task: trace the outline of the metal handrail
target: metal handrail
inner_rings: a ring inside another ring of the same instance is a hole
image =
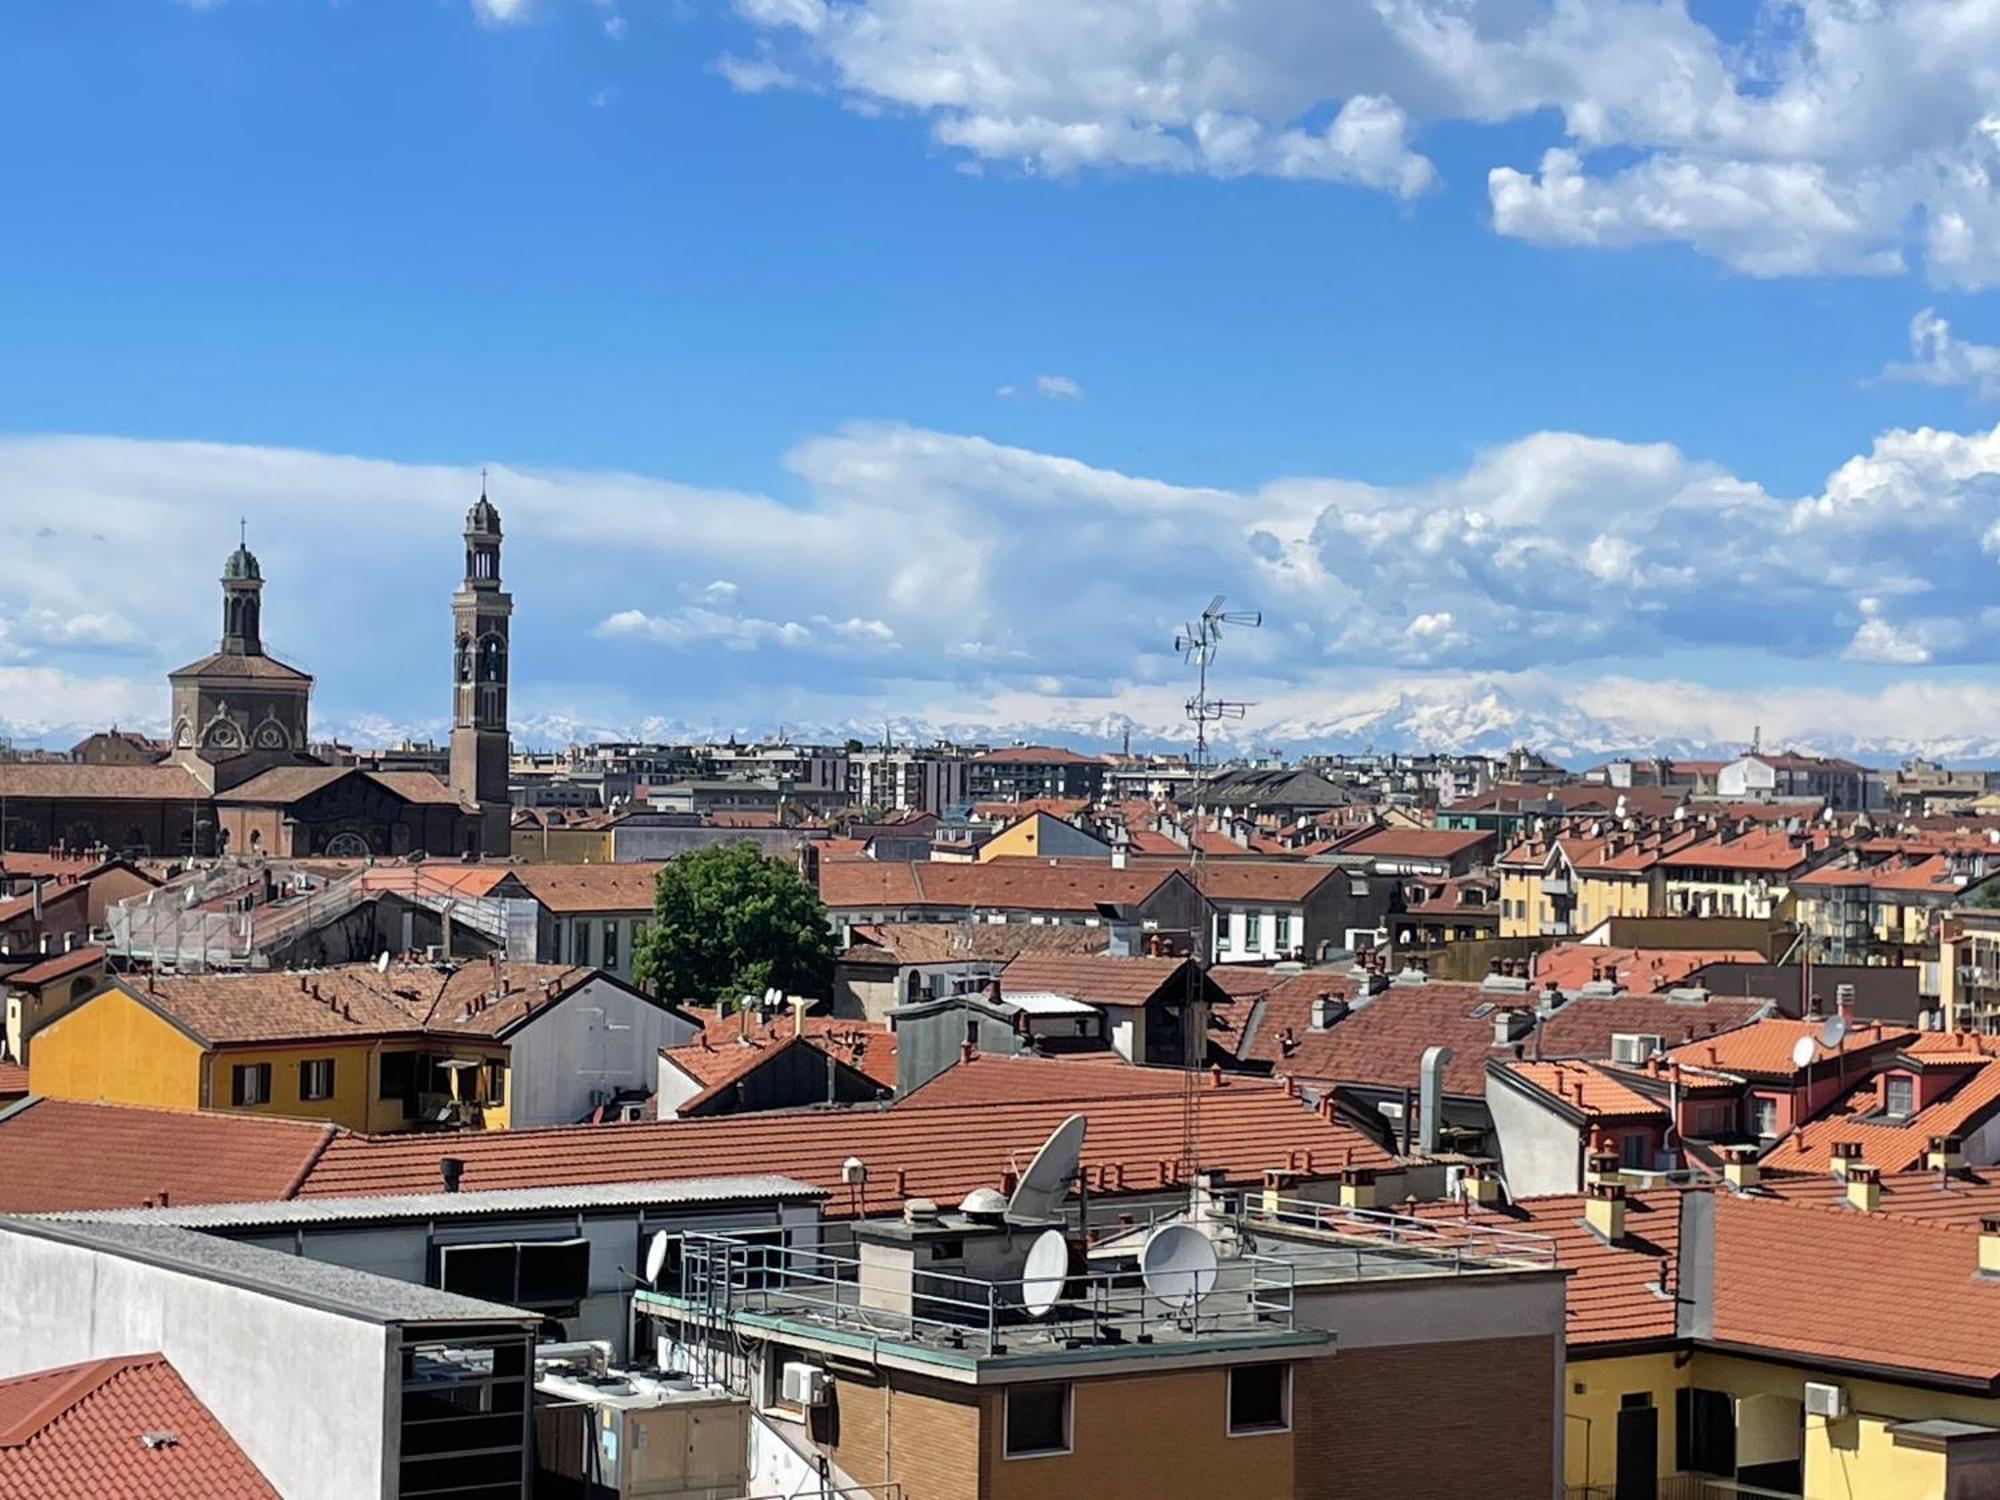
[[[1547,1236],[1498,1226],[1478,1220],[1443,1217],[1417,1217],[1384,1210],[1353,1207],[1295,1198],[1264,1199],[1251,1195],[1238,1211],[1245,1223],[1297,1229],[1368,1241],[1370,1246],[1435,1256],[1459,1269],[1508,1265],[1550,1269],[1559,1263],[1555,1241]]]

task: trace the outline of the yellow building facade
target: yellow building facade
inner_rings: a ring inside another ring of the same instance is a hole
[[[462,1036],[301,1037],[298,1041],[218,1044],[202,1038],[116,985],[55,1020],[36,1035],[30,1063],[30,1092],[41,1097],[190,1110],[210,1110],[325,1121],[366,1134],[403,1131],[455,1103],[457,1120],[496,1130],[508,1126],[509,1050],[506,1044]]]

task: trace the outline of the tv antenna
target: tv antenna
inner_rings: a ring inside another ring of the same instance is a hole
[[[1207,765],[1207,731],[1209,724],[1244,718],[1250,704],[1210,697],[1208,675],[1226,627],[1258,628],[1262,623],[1261,611],[1227,611],[1223,594],[1216,594],[1195,621],[1185,624],[1175,640],[1175,650],[1197,670],[1197,693],[1187,700],[1185,711],[1195,730],[1193,827],[1189,830],[1189,878],[1198,893],[1202,890],[1204,797]],[[1182,1159],[1191,1190],[1200,1168],[1199,1135],[1200,1086],[1199,1075],[1207,1055],[1207,977],[1208,918],[1205,913],[1190,936],[1188,991],[1183,1011]]]

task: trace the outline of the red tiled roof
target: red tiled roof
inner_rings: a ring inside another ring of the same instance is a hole
[[[1548,842],[1529,840],[1517,845],[1502,856],[1498,863],[1541,868],[1549,862],[1552,847],[1558,848],[1570,866],[1582,872],[1639,874],[1652,870],[1671,854],[1700,840],[1702,835],[1693,828],[1643,828],[1633,832],[1614,830],[1596,836],[1565,833]]]
[[[1976,1229],[1836,1206],[1739,1197],[1724,1192],[1715,1196],[1714,1340],[1735,1345],[1988,1381],[2000,1378],[2000,1280],[1980,1276]],[[1825,1269],[1838,1278],[1839,1290],[1830,1294],[1825,1277],[1803,1268]]]
[[[605,912],[652,913],[654,906],[658,875],[665,865],[658,862],[621,862],[573,865],[531,864],[512,866],[508,872],[532,896],[551,912],[562,914]]]
[[[1737,837],[1723,834],[1693,843],[1666,856],[1661,863],[1670,869],[1705,868],[1782,873],[1798,869],[1825,852],[1831,843],[1824,831],[1796,836],[1781,827],[1764,825]]]
[[[1624,994],[1608,997],[1579,997],[1562,1006],[1542,1024],[1540,1040],[1544,1056],[1603,1059],[1610,1057],[1615,1034],[1659,1035],[1665,1046],[1731,1033],[1756,1019],[1771,1003],[1763,999],[1714,996],[1700,1002],[1675,1001],[1663,996]]]
[[[1615,1245],[1606,1243],[1585,1224],[1584,1197],[1569,1195],[1525,1199],[1512,1206],[1473,1213],[1471,1220],[1549,1237],[1554,1243],[1559,1265],[1572,1273],[1567,1286],[1567,1342],[1571,1347],[1671,1339],[1676,1337],[1676,1305],[1658,1290],[1664,1268],[1671,1286],[1679,1253],[1681,1195],[1677,1190],[1627,1194],[1625,1237]],[[1420,1216],[1457,1218],[1466,1213],[1462,1205],[1431,1204],[1417,1208]]]
[[[215,1500],[256,1500],[278,1494],[162,1355],[156,1353],[109,1358],[0,1380],[0,1497],[42,1500],[66,1496],[124,1500],[174,1496]],[[169,1441],[150,1441],[151,1435],[164,1435]]]
[[[1765,955],[1750,949],[1664,949],[1614,948],[1581,943],[1558,944],[1536,957],[1534,964],[1534,987],[1539,989],[1552,981],[1564,990],[1574,990],[1599,977],[1612,978],[1621,989],[1636,994],[1656,994],[1683,985],[1693,973],[1711,964],[1757,964],[1765,962]]]
[[[0,1117],[0,1213],[30,1213],[134,1207],[166,1195],[174,1205],[258,1201],[288,1197],[333,1135],[332,1127],[317,1123],[228,1114],[177,1111],[35,1099]]]
[[[954,1064],[899,1100],[896,1107],[1016,1103],[1049,1100],[1085,1100],[1119,1096],[1182,1095],[1187,1079],[1180,1069],[1135,1065],[1114,1054],[1084,1053],[1008,1056],[975,1053],[972,1059]],[[1224,1076],[1221,1087],[1283,1091],[1282,1085],[1237,1074]],[[1201,1089],[1213,1086],[1206,1073],[1195,1080]]]
[[[662,1049],[661,1054],[702,1085],[705,1093],[744,1074],[794,1034],[792,1017],[753,1022],[746,1031],[740,1014],[721,1015],[711,1010],[688,1007],[685,1012],[705,1024],[701,1035],[680,1047]],[[896,1036],[887,1026],[863,1021],[821,1016],[805,1017],[805,1035],[816,1045],[891,1090],[897,1083]]]
[[[1943,853],[1924,856],[1892,856],[1870,865],[1855,865],[1842,860],[1804,875],[1793,881],[1794,887],[1816,890],[1835,888],[1861,888],[1944,895],[1955,894],[1976,881],[1962,880],[1951,858]]]
[[[1990,1169],[1973,1169],[1942,1177],[1932,1170],[1895,1173],[1884,1171],[1881,1180],[1881,1211],[1904,1218],[1977,1227],[1982,1219],[2000,1216],[2000,1173]],[[1761,1182],[1766,1192],[1792,1202],[1839,1205],[1846,1201],[1846,1181],[1824,1172],[1801,1176],[1776,1174],[1766,1175]]]
[[[1923,1166],[1932,1136],[1966,1136],[2000,1111],[2000,1061],[1977,1062],[1947,1094],[1900,1120],[1874,1115],[1879,1102],[1878,1085],[1873,1076],[1859,1083],[1840,1102],[1783,1138],[1761,1159],[1764,1166],[1772,1172],[1821,1172],[1830,1170],[1834,1144],[1849,1141],[1862,1145],[1862,1160],[1888,1174]],[[1926,1061],[1944,1066],[1946,1054],[1935,1054]]]
[[[1242,859],[1204,867],[1200,880],[1200,890],[1212,901],[1303,901],[1329,878],[1349,878],[1348,873],[1328,865],[1302,864],[1294,860],[1278,863]]]
[[[1032,797],[1016,801],[984,801],[973,804],[972,817],[982,821],[1013,822],[1037,812],[1045,813],[1059,820],[1068,821],[1090,808],[1089,798]]]
[[[1489,831],[1480,831],[1379,827],[1366,830],[1338,841],[1334,846],[1338,853],[1393,858],[1422,859],[1450,859],[1492,842],[1494,835]]]
[[[1772,1016],[1722,1035],[1674,1047],[1670,1055],[1677,1061],[1734,1073],[1788,1078],[1802,1071],[1791,1057],[1800,1037],[1818,1037],[1825,1023],[1817,1019],[1795,1019]],[[1916,1032],[1874,1024],[1850,1026],[1837,1051],[1849,1057],[1902,1047],[1916,1038]],[[1818,1048],[1815,1062],[1834,1055],[1834,1049]]]
[[[0,1060],[0,1106],[26,1097],[29,1090],[29,1071],[24,1065]]]
[[[1611,1123],[1669,1119],[1669,1112],[1663,1104],[1633,1088],[1610,1071],[1585,1062],[1541,1061],[1515,1061],[1502,1064],[1509,1073],[1524,1083],[1596,1121]]]
[[[1043,746],[1016,746],[986,751],[973,757],[974,761],[989,764],[1101,764],[1102,757],[1086,756],[1064,748]]]
[[[698,1176],[725,1167],[735,1173],[777,1173],[829,1189],[828,1215],[843,1217],[894,1210],[907,1195],[954,1202],[975,1186],[998,1186],[1004,1172],[1023,1170],[1058,1122],[1078,1111],[1091,1119],[1083,1160],[1094,1173],[1092,1196],[1119,1191],[1114,1167],[1124,1167],[1125,1192],[1158,1191],[1164,1163],[1170,1176],[1181,1135],[1181,1098],[1175,1095],[1098,1099],[1079,1111],[1071,1101],[769,1112],[716,1119],[495,1132],[369,1137],[342,1135],[332,1142],[303,1185],[302,1197],[432,1192],[444,1155],[464,1160],[466,1189],[561,1186]],[[1278,1089],[1205,1089],[1197,1098],[1202,1163],[1236,1183],[1260,1181],[1265,1170],[1314,1159],[1309,1171],[1332,1172],[1341,1163],[1383,1167],[1392,1159],[1358,1130],[1310,1111]],[[844,1184],[841,1166],[850,1155],[862,1158],[870,1175],[860,1192]]]
[[[1033,858],[982,863],[853,861],[821,865],[818,888],[825,906],[836,910],[916,906],[1094,913],[1099,902],[1134,904],[1150,898],[1169,881],[1181,877],[1178,871],[1156,867],[1119,870],[1104,861],[1052,862]]]
[[[1167,986],[1178,983],[1177,995],[1183,993],[1191,960],[1184,958],[1025,954],[1010,961],[1002,973],[1002,998],[1009,993],[1056,993],[1093,1005],[1112,1007],[1137,1007],[1146,1005]]]
[[[188,771],[175,765],[95,766],[68,764],[0,763],[0,795],[21,799],[134,800],[208,801],[210,792]]]
[[[107,955],[103,946],[86,945],[3,976],[6,984],[19,987],[36,988],[105,962]]]

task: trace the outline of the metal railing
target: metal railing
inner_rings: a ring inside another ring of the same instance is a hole
[[[1245,1226],[1298,1231],[1351,1243],[1351,1254],[1357,1257],[1421,1258],[1442,1275],[1500,1269],[1554,1269],[1558,1264],[1557,1248],[1551,1237],[1506,1228],[1473,1218],[1420,1217],[1294,1198],[1265,1199],[1253,1194],[1243,1199],[1236,1212]],[[1363,1260],[1357,1260],[1356,1277],[1371,1275]]]
[[[855,1256],[724,1235],[692,1233],[683,1236],[678,1286],[655,1295],[700,1324],[719,1329],[738,1316],[764,1316],[886,1340],[983,1357],[1003,1352],[1011,1343],[1079,1347],[1294,1331],[1294,1266],[1280,1258],[1248,1255],[1222,1260],[1205,1295],[1182,1304],[1153,1296],[1135,1272],[1081,1272],[1066,1277],[1051,1297],[1048,1284],[865,1265]]]

